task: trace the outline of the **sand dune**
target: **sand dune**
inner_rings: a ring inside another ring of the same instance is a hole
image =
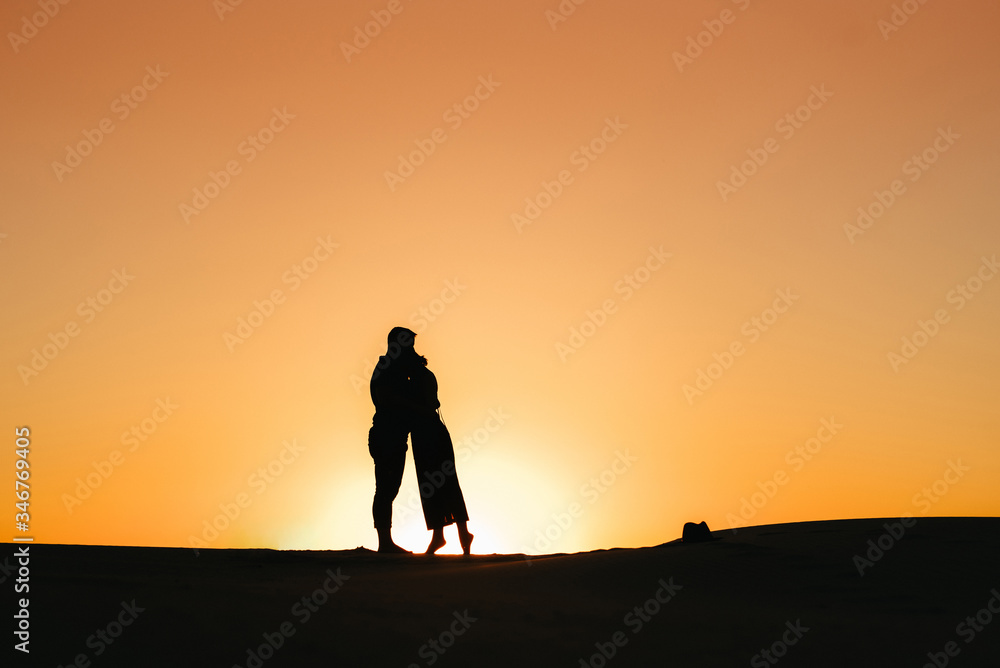
[[[339,551],[207,550],[51,545],[32,545],[32,665],[155,666],[765,666],[847,666],[1000,665],[1000,518],[925,518],[906,528],[896,519],[841,520],[764,526],[714,532],[721,540],[692,544],[673,541],[654,547],[532,557],[505,555],[462,557],[382,556],[363,549]]]

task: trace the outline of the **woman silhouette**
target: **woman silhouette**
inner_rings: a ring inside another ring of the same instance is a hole
[[[442,530],[449,524],[456,523],[463,553],[469,556],[473,537],[467,528],[468,516],[463,495],[457,477],[453,444],[449,433],[438,412],[440,405],[437,395],[438,386],[435,375],[427,368],[427,359],[413,352],[408,358],[410,362],[408,374],[412,389],[412,397],[419,408],[414,411],[410,435],[415,466],[417,473],[423,512],[427,528],[434,533],[425,554],[433,554],[446,544]]]

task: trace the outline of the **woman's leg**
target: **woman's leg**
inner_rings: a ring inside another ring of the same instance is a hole
[[[446,544],[443,533],[443,527],[435,527],[433,530],[432,539],[425,553],[429,555],[434,553]]]
[[[467,555],[467,556],[471,554],[471,545],[474,535],[469,532],[467,526],[467,522],[456,522],[459,535],[459,539],[463,550],[463,554]]]
[[[456,522],[463,551],[466,555],[470,554],[471,544],[474,536],[468,531],[467,524],[468,517],[463,496],[458,482],[454,461],[454,452],[450,436],[444,424],[435,415],[426,421],[419,422],[411,432],[414,458],[420,483],[422,505],[427,526],[434,533],[425,554],[433,554],[446,544],[443,532],[444,525]]]

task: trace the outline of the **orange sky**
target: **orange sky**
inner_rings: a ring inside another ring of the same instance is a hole
[[[375,547],[369,507],[374,481],[365,439],[373,411],[366,382],[391,326],[410,325],[439,382],[443,414],[456,441],[458,469],[479,551],[545,552],[656,544],[678,536],[683,522],[706,520],[711,527],[847,517],[1000,514],[998,426],[999,227],[1000,8],[986,0],[937,3],[845,2],[586,2],[564,17],[557,2],[288,2],[68,3],[48,18],[39,3],[17,0],[3,3],[0,264],[4,289],[2,403],[5,424],[31,427],[31,535],[44,542],[187,546],[194,535],[214,547],[334,548]],[[411,461],[394,515],[397,541],[413,550],[426,544]],[[9,446],[0,465],[12,477],[15,459]]]

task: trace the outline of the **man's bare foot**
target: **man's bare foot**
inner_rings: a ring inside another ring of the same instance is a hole
[[[459,536],[464,555],[469,556],[471,553],[471,545],[474,538],[474,535],[466,531],[465,534]]]
[[[411,552],[399,546],[393,542],[387,545],[380,544],[378,550],[379,553],[388,554],[410,554]]]
[[[436,553],[436,551],[443,547],[447,543],[442,535],[435,535],[432,539],[425,553],[426,555],[430,555]]]

